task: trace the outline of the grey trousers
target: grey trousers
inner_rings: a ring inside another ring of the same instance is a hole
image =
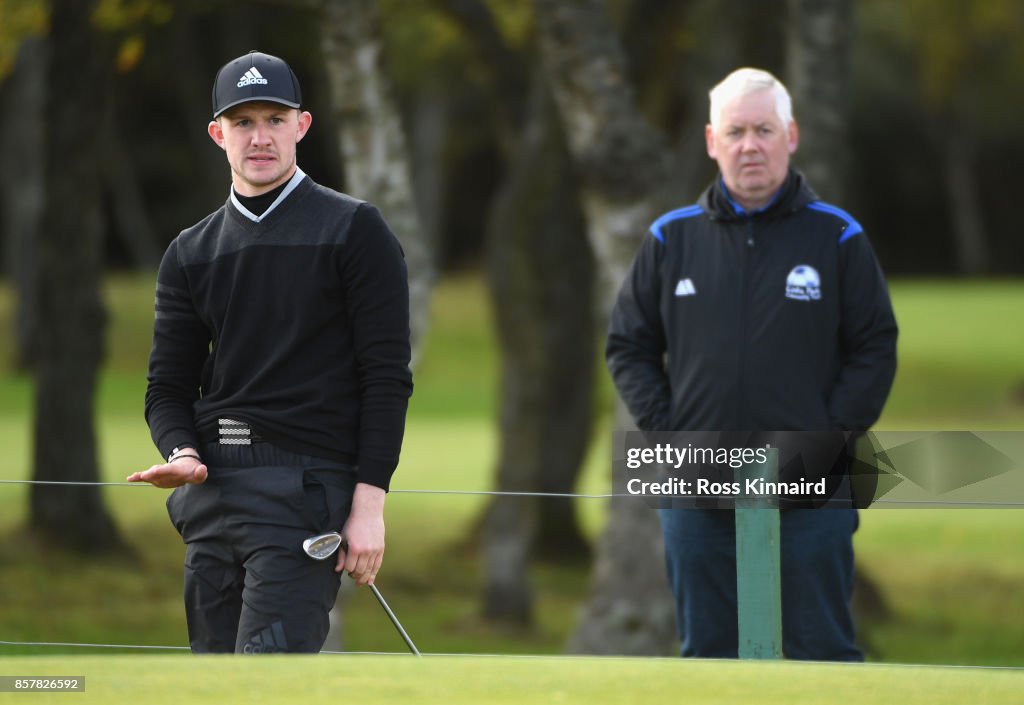
[[[321,649],[329,629],[329,612],[335,603],[340,581],[333,559],[314,561],[302,551],[302,541],[314,534],[341,529],[349,513],[356,480],[355,468],[337,462],[296,454],[263,442],[244,447],[206,444],[201,453],[210,471],[206,483],[177,488],[167,500],[168,515],[185,542],[184,598],[190,645],[194,653],[316,653]]]

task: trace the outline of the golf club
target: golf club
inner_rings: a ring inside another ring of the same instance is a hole
[[[330,532],[311,537],[303,541],[303,549],[307,555],[317,560],[324,560],[332,556],[344,542],[340,534],[336,532]],[[381,606],[384,610],[412,653],[417,656],[421,655],[419,651],[375,585],[369,584],[368,586]]]

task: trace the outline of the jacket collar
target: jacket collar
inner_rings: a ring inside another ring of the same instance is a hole
[[[745,211],[730,195],[720,174],[705,190],[700,197],[699,202],[700,206],[715,219],[728,220],[737,220],[753,217],[775,218],[796,211],[818,198],[801,173],[790,168],[785,181],[771,201],[762,208],[751,212]]]

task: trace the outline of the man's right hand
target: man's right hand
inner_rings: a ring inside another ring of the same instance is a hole
[[[127,477],[127,482],[147,482],[156,487],[167,489],[175,488],[187,484],[202,484],[208,477],[208,467],[203,463],[193,458],[183,457],[162,465],[155,465],[144,471],[133,473]]]

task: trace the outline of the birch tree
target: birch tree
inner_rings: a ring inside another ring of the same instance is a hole
[[[354,196],[378,205],[403,247],[409,272],[410,306],[414,367],[418,360],[428,325],[430,296],[436,277],[433,246],[421,226],[413,185],[413,174],[410,153],[400,115],[383,64],[378,8],[375,0],[324,0],[321,9],[321,50],[329,78],[331,102],[339,134],[346,177],[346,189]]]
[[[383,63],[378,8],[375,0],[325,0],[318,9],[321,19],[320,47],[329,79],[331,101],[346,174],[346,189],[354,196],[371,202],[380,208],[404,250],[409,274],[411,333],[414,367],[418,360],[429,321],[430,296],[435,280],[434,243],[421,227],[413,184],[413,174],[410,152],[401,119]],[[340,649],[342,641],[341,608],[337,605],[331,615],[331,629],[324,648]]]
[[[673,159],[667,140],[644,119],[638,108],[622,48],[602,0],[535,0],[542,55],[550,87],[558,106],[580,182],[580,196],[601,277],[599,305],[604,318],[635,254],[641,234],[670,200],[664,189],[670,184]],[[644,502],[618,496],[610,502],[608,522],[598,545],[590,597],[569,645],[569,651],[595,653],[666,654],[673,640],[674,608],[664,575],[661,533],[654,513]],[[629,427],[628,414],[619,402],[616,428]],[[613,487],[624,488],[624,482],[613,474]]]

